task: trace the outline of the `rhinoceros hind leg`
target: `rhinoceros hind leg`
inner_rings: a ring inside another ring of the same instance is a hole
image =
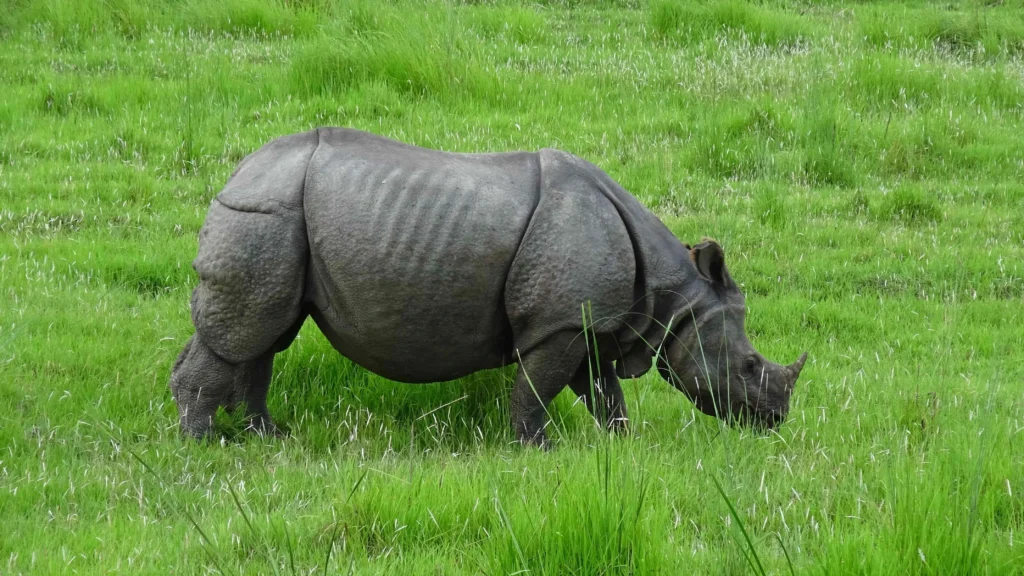
[[[564,331],[553,335],[522,355],[515,384],[512,391],[510,409],[516,440],[524,444],[548,447],[544,430],[547,420],[547,406],[569,382],[586,354],[585,341],[574,332]]]
[[[252,361],[239,364],[236,371],[233,389],[237,391],[241,397],[238,407],[243,410],[248,421],[246,429],[251,432],[261,435],[282,435],[281,431],[273,422],[270,416],[266,401],[272,374],[274,356],[274,352],[270,351]]]
[[[580,366],[569,385],[575,394],[582,399],[589,411],[599,423],[616,432],[626,432],[628,428],[628,414],[620,381],[615,371],[611,361],[602,361],[599,366],[591,366],[590,362],[585,361]]]
[[[178,408],[180,428],[184,434],[197,438],[209,437],[213,429],[213,419],[220,405],[231,403],[239,365],[232,364],[217,356],[202,340],[196,333],[188,341],[173,367],[170,382],[170,388]]]
[[[213,430],[213,419],[218,408],[222,406],[229,410],[242,409],[248,421],[247,430],[263,435],[282,435],[281,431],[273,422],[268,411],[266,401],[272,374],[275,353],[285,350],[294,339],[303,322],[303,317],[277,341],[273,348],[251,360],[238,363],[233,363],[217,355],[204,341],[198,332],[189,339],[173,367],[170,382],[170,388],[179,410],[179,423],[183,433],[191,437],[201,438],[210,436]]]
[[[233,389],[240,395],[240,407],[245,410],[245,415],[248,420],[247,430],[260,435],[284,436],[285,432],[275,425],[269,413],[266,402],[273,369],[274,356],[278,352],[284,351],[294,340],[305,319],[304,315],[277,341],[272,349],[256,359],[239,365]]]

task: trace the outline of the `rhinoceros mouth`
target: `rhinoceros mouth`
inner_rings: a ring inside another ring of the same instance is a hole
[[[724,418],[735,426],[740,426],[762,432],[767,432],[775,429],[782,425],[787,416],[787,410],[781,409],[758,409],[746,402],[733,403],[729,414]]]

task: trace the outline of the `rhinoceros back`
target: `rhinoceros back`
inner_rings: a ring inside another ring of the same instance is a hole
[[[308,166],[303,203],[310,247],[310,270],[306,288],[314,319],[335,347],[353,361],[389,378],[410,383],[445,380],[512,362],[512,331],[503,301],[506,277],[537,203],[539,167],[536,153],[457,154],[419,148],[354,130],[321,128],[319,145]]]

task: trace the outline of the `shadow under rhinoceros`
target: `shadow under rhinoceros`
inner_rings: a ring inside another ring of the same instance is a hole
[[[515,378],[515,366],[484,371],[451,381],[414,386],[381,377],[338,355],[310,321],[294,345],[278,359],[268,404],[283,432],[315,452],[347,449],[364,450],[370,455],[404,451],[460,453],[508,445],[514,440],[508,428],[510,391]],[[221,416],[218,424],[231,441],[243,441],[248,437],[245,419],[239,414]]]

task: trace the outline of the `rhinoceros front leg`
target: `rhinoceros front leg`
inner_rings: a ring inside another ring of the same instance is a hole
[[[620,381],[614,370],[614,366],[611,361],[603,361],[599,364],[593,365],[589,362],[582,363],[569,385],[575,394],[582,399],[590,412],[598,422],[610,429],[619,432],[626,432],[628,423],[628,414]]]
[[[526,444],[548,447],[544,429],[547,422],[547,406],[569,382],[586,353],[584,339],[571,332],[561,332],[550,337],[521,357],[517,377],[512,392],[510,406],[511,418],[517,441]]]

